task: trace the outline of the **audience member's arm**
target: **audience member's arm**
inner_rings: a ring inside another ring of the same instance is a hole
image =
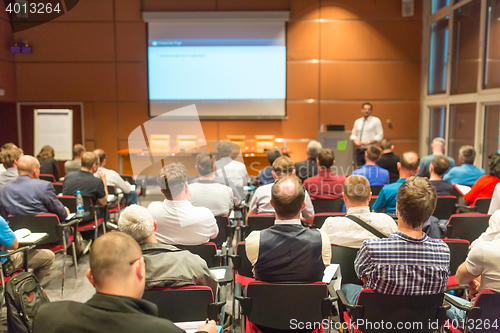
[[[131,187],[130,183],[125,181],[118,173],[114,174],[113,172],[113,182],[117,188],[121,189],[123,193],[127,194],[131,192]]]
[[[461,285],[469,285],[469,292],[468,296],[473,297],[478,290],[480,283],[480,276],[484,271],[484,254],[483,247],[485,243],[479,243],[470,251],[465,262],[461,264],[457,270],[456,275],[456,281]]]
[[[387,207],[385,206],[386,202],[384,189],[383,187],[379,194],[376,201],[375,202],[372,207],[372,210],[375,212],[381,212]]]
[[[58,199],[55,194],[55,191],[52,184],[47,182],[47,186],[45,191],[45,195],[42,196],[44,204],[48,211],[57,215],[60,221],[64,221],[68,215],[68,211],[64,206]]]
[[[10,246],[6,247],[6,249],[10,250],[14,250],[18,249],[19,245],[19,243],[17,239],[17,237],[16,237],[13,242]],[[3,248],[3,245],[2,246]]]
[[[301,213],[301,220],[306,223],[307,223],[312,226],[314,219],[314,208],[312,202],[308,193],[306,191],[305,198],[306,205],[304,209]]]
[[[498,183],[495,187],[493,194],[488,212],[489,215],[493,215],[499,208],[500,210],[500,183]]]
[[[354,266],[357,276],[365,283],[367,282],[363,279],[367,279],[365,271],[368,266],[369,266],[370,262],[370,258],[368,248],[366,245],[366,241],[365,241],[358,252],[356,258],[354,262]]]
[[[500,211],[496,211],[490,218],[489,221],[489,225],[486,231],[482,233],[480,237],[475,240],[471,245],[470,247],[471,249],[478,244],[485,241],[490,241],[494,239],[500,232]]]
[[[219,232],[219,229],[215,217],[213,217],[213,222],[210,227],[210,230],[211,234],[210,239],[215,239],[217,236]]]
[[[325,266],[329,266],[331,262],[331,246],[330,241],[328,236],[324,231],[320,230],[320,232],[322,240],[322,256],[323,262]]]
[[[246,254],[248,259],[252,265],[253,267],[256,263],[258,258],[260,242],[260,231],[252,231],[249,235],[245,240],[245,248]]]
[[[101,179],[102,181],[102,185],[100,184],[98,188],[98,192],[97,194],[98,200],[98,204],[102,205],[106,205],[107,203],[108,192],[107,185],[106,177],[104,173],[99,171],[97,173]]]
[[[217,333],[218,333],[218,329],[214,320],[211,320],[207,323],[203,324],[198,327],[198,332]]]
[[[467,194],[463,196],[463,199],[467,201],[469,204],[473,204],[483,187],[483,180],[481,176],[476,182],[471,188],[471,189]]]

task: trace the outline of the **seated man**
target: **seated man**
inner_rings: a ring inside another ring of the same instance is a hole
[[[450,162],[450,167],[455,167],[455,162],[453,158],[448,156],[444,155],[445,149],[445,139],[438,137],[433,139],[431,146],[432,154],[425,156],[420,160],[419,169],[417,176],[425,177],[430,178],[429,169],[430,164],[434,157],[439,156],[445,156]]]
[[[187,182],[186,168],[180,163],[172,163],[162,168],[157,179],[162,193],[166,197],[163,202],[158,201],[152,202],[148,207],[149,211],[158,224],[156,232],[156,236],[159,241],[166,244],[177,245],[196,245],[205,243],[212,239],[217,237],[219,231],[214,215],[208,208],[202,207],[194,207],[188,200],[190,194]]]
[[[0,157],[3,165],[6,169],[6,171],[0,174],[0,188],[6,184],[18,178],[17,164],[20,157],[23,156],[23,150],[19,148],[12,148],[8,149],[1,150]]]
[[[34,270],[34,274],[38,281],[41,282],[50,269],[54,261],[55,257],[54,253],[52,251],[45,249],[31,249],[28,253],[28,268]],[[0,218],[0,254],[4,254],[6,253],[5,249],[10,250],[16,250],[20,246],[16,236],[7,223],[1,216]],[[23,252],[14,253],[10,258],[15,268],[22,267],[24,257]],[[1,262],[3,263],[8,260],[2,257]]]
[[[86,152],[82,155],[81,164],[81,169],[77,171],[67,174],[63,182],[63,194],[66,195],[76,196],[76,191],[80,189],[82,197],[90,197],[94,205],[96,204],[105,205],[107,202],[108,193],[107,188],[106,175],[102,172],[98,171],[99,158],[94,152]],[[100,177],[93,177],[95,172]]]
[[[445,196],[454,194],[454,189],[453,185],[448,182],[443,180],[443,176],[448,170],[450,165],[449,160],[444,156],[436,156],[432,161],[429,167],[430,179],[429,177],[430,183],[436,188],[437,196]]]
[[[273,183],[258,187],[251,200],[248,215],[261,214],[275,214],[275,209],[271,203]],[[292,161],[287,157],[283,156],[276,159],[273,163],[273,170],[272,172],[274,179],[295,175],[295,170]],[[314,217],[314,208],[308,193],[306,191],[304,200],[306,205],[301,210],[301,215],[300,219],[305,223],[312,224]]]
[[[141,299],[144,292],[146,271],[145,262],[138,244],[131,236],[119,232],[105,234],[97,239],[90,253],[90,267],[87,271],[87,277],[96,290],[96,294],[85,303],[70,301],[62,301],[46,303],[39,308],[35,316],[33,326],[33,332],[40,333],[54,333],[71,332],[75,333],[92,332],[122,332],[126,333],[151,332],[183,333],[184,331],[176,326],[169,320],[157,317],[158,311],[156,304]],[[217,328],[214,321],[199,326],[198,331],[205,331],[211,333],[217,333]]]
[[[312,199],[334,199],[342,197],[342,188],[345,180],[345,176],[336,174],[338,172],[331,169],[335,162],[335,154],[331,149],[325,148],[320,151],[318,155],[318,162],[320,169],[319,173],[315,176],[307,178],[304,182],[304,186]]]
[[[18,161],[17,169],[19,173],[19,177],[15,180],[5,185],[0,191],[0,203],[5,211],[8,215],[27,215],[45,213],[52,213],[57,215],[62,224],[70,212],[57,198],[52,184],[47,181],[39,180],[40,170],[40,164],[38,160],[32,156],[24,155]]]
[[[364,288],[370,288],[379,293],[398,295],[424,295],[444,293],[449,275],[450,251],[447,245],[441,240],[430,238],[422,230],[422,225],[429,219],[435,208],[437,200],[436,191],[430,184],[429,180],[423,177],[410,177],[400,185],[397,195],[397,202],[398,230],[387,238],[365,240],[357,255],[354,265],[357,275],[363,281],[364,286],[346,284],[342,288],[350,304],[356,304],[360,291]]]
[[[442,179],[452,184],[459,184],[471,186],[475,184],[475,183],[481,176],[485,175],[485,170],[477,167],[473,165],[475,157],[475,151],[474,146],[466,145],[459,148],[459,163],[462,165],[458,166],[452,167],[449,171]]]
[[[157,223],[145,207],[135,205],[131,205],[123,210],[118,221],[119,230],[133,237],[140,245],[146,266],[146,277],[145,286],[146,290],[156,287],[176,287],[190,285],[202,285],[209,286],[216,296],[218,284],[216,277],[210,272],[205,261],[197,255],[193,254],[187,250],[182,250],[170,245],[158,243],[155,234],[157,227]]]
[[[299,178],[293,175],[279,178],[272,186],[272,196],[271,203],[276,212],[275,226],[259,231],[252,231],[246,239],[246,255],[254,267],[255,278],[260,281],[269,282],[316,282],[322,280],[325,266],[330,266],[331,246],[327,235],[321,230],[304,228],[300,221],[300,212],[305,206],[305,190]]]
[[[398,163],[398,169],[400,174],[400,178],[397,182],[390,184],[384,186],[380,192],[376,201],[372,207],[373,211],[378,212],[382,212],[384,211],[389,214],[394,214],[396,211],[396,197],[399,188],[404,181],[409,177],[414,176],[418,172],[419,168],[419,160],[418,155],[414,152],[405,152],[401,157]]]
[[[1,161],[1,152],[7,149],[15,148],[19,148],[13,143],[6,143],[2,145],[0,149],[0,163]],[[0,174],[5,172],[6,170],[5,166],[1,163],[0,164]]]
[[[311,140],[308,144],[307,149],[307,160],[296,162],[294,166],[296,174],[301,180],[303,183],[307,178],[315,176],[319,173],[319,167],[317,163],[318,154],[322,148],[322,144],[315,140]]]
[[[209,208],[214,216],[221,215],[228,215],[231,211],[233,207],[233,191],[227,186],[214,181],[215,176],[213,163],[211,154],[204,152],[198,155],[196,159],[196,165],[195,167],[199,175],[199,179],[197,182],[187,185],[192,195],[188,200],[195,206]]]
[[[369,204],[371,194],[369,181],[363,176],[357,175],[350,175],[345,181],[343,185],[343,196],[347,209],[347,216],[353,215],[387,236],[398,230],[397,226],[393,218],[385,214],[379,213],[370,213]],[[328,217],[321,228],[328,236],[331,244],[356,248],[360,248],[364,240],[369,239],[375,239],[379,238],[347,217]]]
[[[104,167],[106,164],[106,155],[104,149],[97,149],[93,151],[99,158],[98,170],[105,174],[106,180],[107,185],[115,186],[116,188],[121,190],[123,193],[127,194],[127,199],[126,204],[129,205],[133,204],[137,204],[138,197],[138,193],[134,190],[131,184],[127,181],[123,180],[123,178],[115,171]]]
[[[248,176],[245,164],[239,161],[233,160],[231,156],[233,152],[233,144],[229,141],[222,141],[217,143],[217,151],[219,158],[219,160],[215,162],[218,176],[230,181],[236,186],[246,186],[248,181]]]
[[[274,148],[267,150],[267,159],[270,165],[270,166],[266,168],[259,171],[259,181],[261,185],[264,185],[269,184],[274,182],[274,178],[272,174],[272,165],[274,161],[275,160],[279,157],[281,157],[281,153],[279,149],[275,148]]]
[[[376,163],[379,159],[381,154],[381,149],[374,145],[370,145],[365,152],[365,157],[366,163],[361,167],[353,171],[352,175],[361,175],[367,178],[371,186],[377,186],[389,184],[389,171],[377,165]]]
[[[73,160],[67,160],[64,165],[66,175],[70,172],[77,171],[81,169],[82,164],[81,160],[83,155],[86,151],[85,147],[83,145],[79,144],[75,144],[73,148]]]
[[[400,161],[400,157],[394,154],[393,149],[394,151],[394,146],[389,139],[383,139],[380,143],[380,147],[382,150],[380,159],[377,161],[377,165],[389,171],[389,175],[390,183],[396,182],[399,178],[399,172],[396,164]]]

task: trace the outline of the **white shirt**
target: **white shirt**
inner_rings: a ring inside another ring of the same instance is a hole
[[[180,201],[175,201],[166,199],[162,202],[158,201],[151,203],[147,208],[157,223],[156,237],[159,242],[172,245],[196,245],[205,243],[218,236],[218,228],[215,217],[209,209],[204,207],[195,207],[188,200]]]
[[[218,176],[224,178],[223,169],[226,176],[235,186],[246,186],[248,181],[248,176],[245,164],[234,160],[229,157],[224,157],[219,160],[215,162],[216,167],[217,171],[216,172]]]
[[[123,180],[123,178],[116,171],[104,168],[105,167],[100,167],[99,170],[100,170],[105,174],[106,178],[107,185],[114,186],[118,188],[124,193],[130,193],[132,189],[132,186]]]
[[[192,193],[192,197],[188,200],[195,206],[208,208],[215,216],[228,214],[233,207],[233,192],[231,188],[225,185],[209,180],[200,180],[187,186]]]
[[[485,232],[482,233],[481,236],[476,239],[471,245],[471,249],[478,244],[482,242],[488,241],[492,241],[496,236],[500,234],[500,210],[496,210],[492,215],[489,220],[489,225]],[[496,187],[495,190],[496,192]],[[491,205],[490,208],[491,210]]]
[[[475,276],[481,275],[481,282],[478,292],[489,289],[500,293],[500,235],[497,235],[494,239],[488,242],[484,242],[480,243],[475,247],[471,249],[465,262],[466,268],[469,273]]]
[[[495,187],[492,197],[490,205],[488,212],[489,215],[493,215],[499,208],[500,210],[500,183],[498,183]]]
[[[378,237],[373,234],[346,217],[328,217],[325,221],[321,229],[323,231],[327,234],[331,243],[332,244],[354,248],[360,248],[364,240],[369,239],[378,239]],[[397,230],[397,226],[393,218],[383,213],[371,213],[368,206],[362,207],[352,207],[347,209],[347,214],[355,216],[362,220],[385,235],[388,236]]]
[[[0,174],[6,171],[5,166],[4,168],[3,164],[0,164]]]
[[[272,195],[272,187],[274,183],[270,183],[259,187],[255,192],[251,200],[249,208],[251,212],[258,214],[275,214],[275,211],[270,202]],[[306,190],[304,202],[306,203],[306,206],[302,212],[302,216],[307,219],[314,216],[314,208],[311,201],[310,196]]]
[[[383,129],[382,124],[379,118],[370,115],[366,120],[362,117],[356,120],[354,124],[350,138],[352,140],[366,141],[368,142],[374,139],[379,143],[383,138]],[[365,145],[361,148],[366,148],[367,146]]]

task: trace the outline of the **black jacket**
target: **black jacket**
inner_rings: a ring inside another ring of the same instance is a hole
[[[304,182],[304,180],[310,177],[312,177],[318,174],[319,172],[319,167],[315,158],[308,158],[308,159],[304,161],[296,162],[294,166],[296,171],[296,175]]]

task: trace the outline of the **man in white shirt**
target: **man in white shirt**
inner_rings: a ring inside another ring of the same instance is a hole
[[[258,214],[275,214],[275,210],[271,203],[272,187],[274,183],[261,186],[255,191],[250,203],[249,215]],[[276,159],[272,164],[273,169],[272,173],[275,180],[283,177],[295,175],[295,170],[293,162],[287,157],[283,156]],[[301,219],[302,221],[312,225],[314,217],[314,209],[309,195],[306,190],[305,195],[305,206],[301,211]]]
[[[492,241],[496,236],[500,234],[500,210],[494,211],[489,220],[489,225],[485,232],[484,232],[471,244],[470,249],[474,248],[477,244],[484,242]]]
[[[151,203],[147,208],[157,223],[156,237],[159,242],[172,245],[196,245],[205,243],[212,239],[217,237],[219,231],[214,215],[208,208],[202,207],[195,207],[188,201],[189,197],[189,189],[187,183],[187,177],[186,168],[180,163],[172,163],[162,168],[157,179],[162,193],[166,197],[163,202],[157,201]]]
[[[369,203],[371,195],[370,185],[368,181],[364,176],[358,175],[350,175],[345,181],[343,187],[343,196],[347,209],[347,215],[353,215],[382,233],[387,236],[398,230],[397,226],[393,218],[383,213],[371,213],[369,207]],[[331,244],[356,248],[360,248],[364,240],[379,238],[347,217],[328,217],[321,229],[329,236]]]
[[[220,159],[215,162],[216,167],[218,176],[224,178],[225,180],[228,179],[236,186],[246,186],[248,181],[248,176],[245,164],[238,161],[233,160],[231,156],[233,151],[233,143],[227,141],[222,141],[217,144],[217,152]]]
[[[233,192],[231,188],[223,184],[214,181],[215,177],[214,171],[214,167],[211,154],[204,152],[197,155],[196,162],[196,169],[199,175],[199,179],[197,182],[187,185],[192,195],[188,200],[195,206],[209,208],[214,215],[225,215],[230,213],[233,207]]]
[[[361,111],[362,117],[355,121],[350,138],[354,143],[356,148],[356,163],[358,168],[365,164],[365,151],[370,144],[374,144],[381,141],[383,138],[383,129],[382,124],[379,118],[372,116],[372,105],[369,103],[363,103]]]
[[[128,182],[123,180],[123,178],[115,171],[104,167],[106,164],[106,155],[104,149],[97,149],[93,152],[99,156],[99,167],[98,169],[106,175],[107,185],[115,186],[116,188],[121,190],[123,193],[128,194],[126,203],[128,207],[130,204],[137,204],[138,197],[138,193],[134,189],[132,185]]]

